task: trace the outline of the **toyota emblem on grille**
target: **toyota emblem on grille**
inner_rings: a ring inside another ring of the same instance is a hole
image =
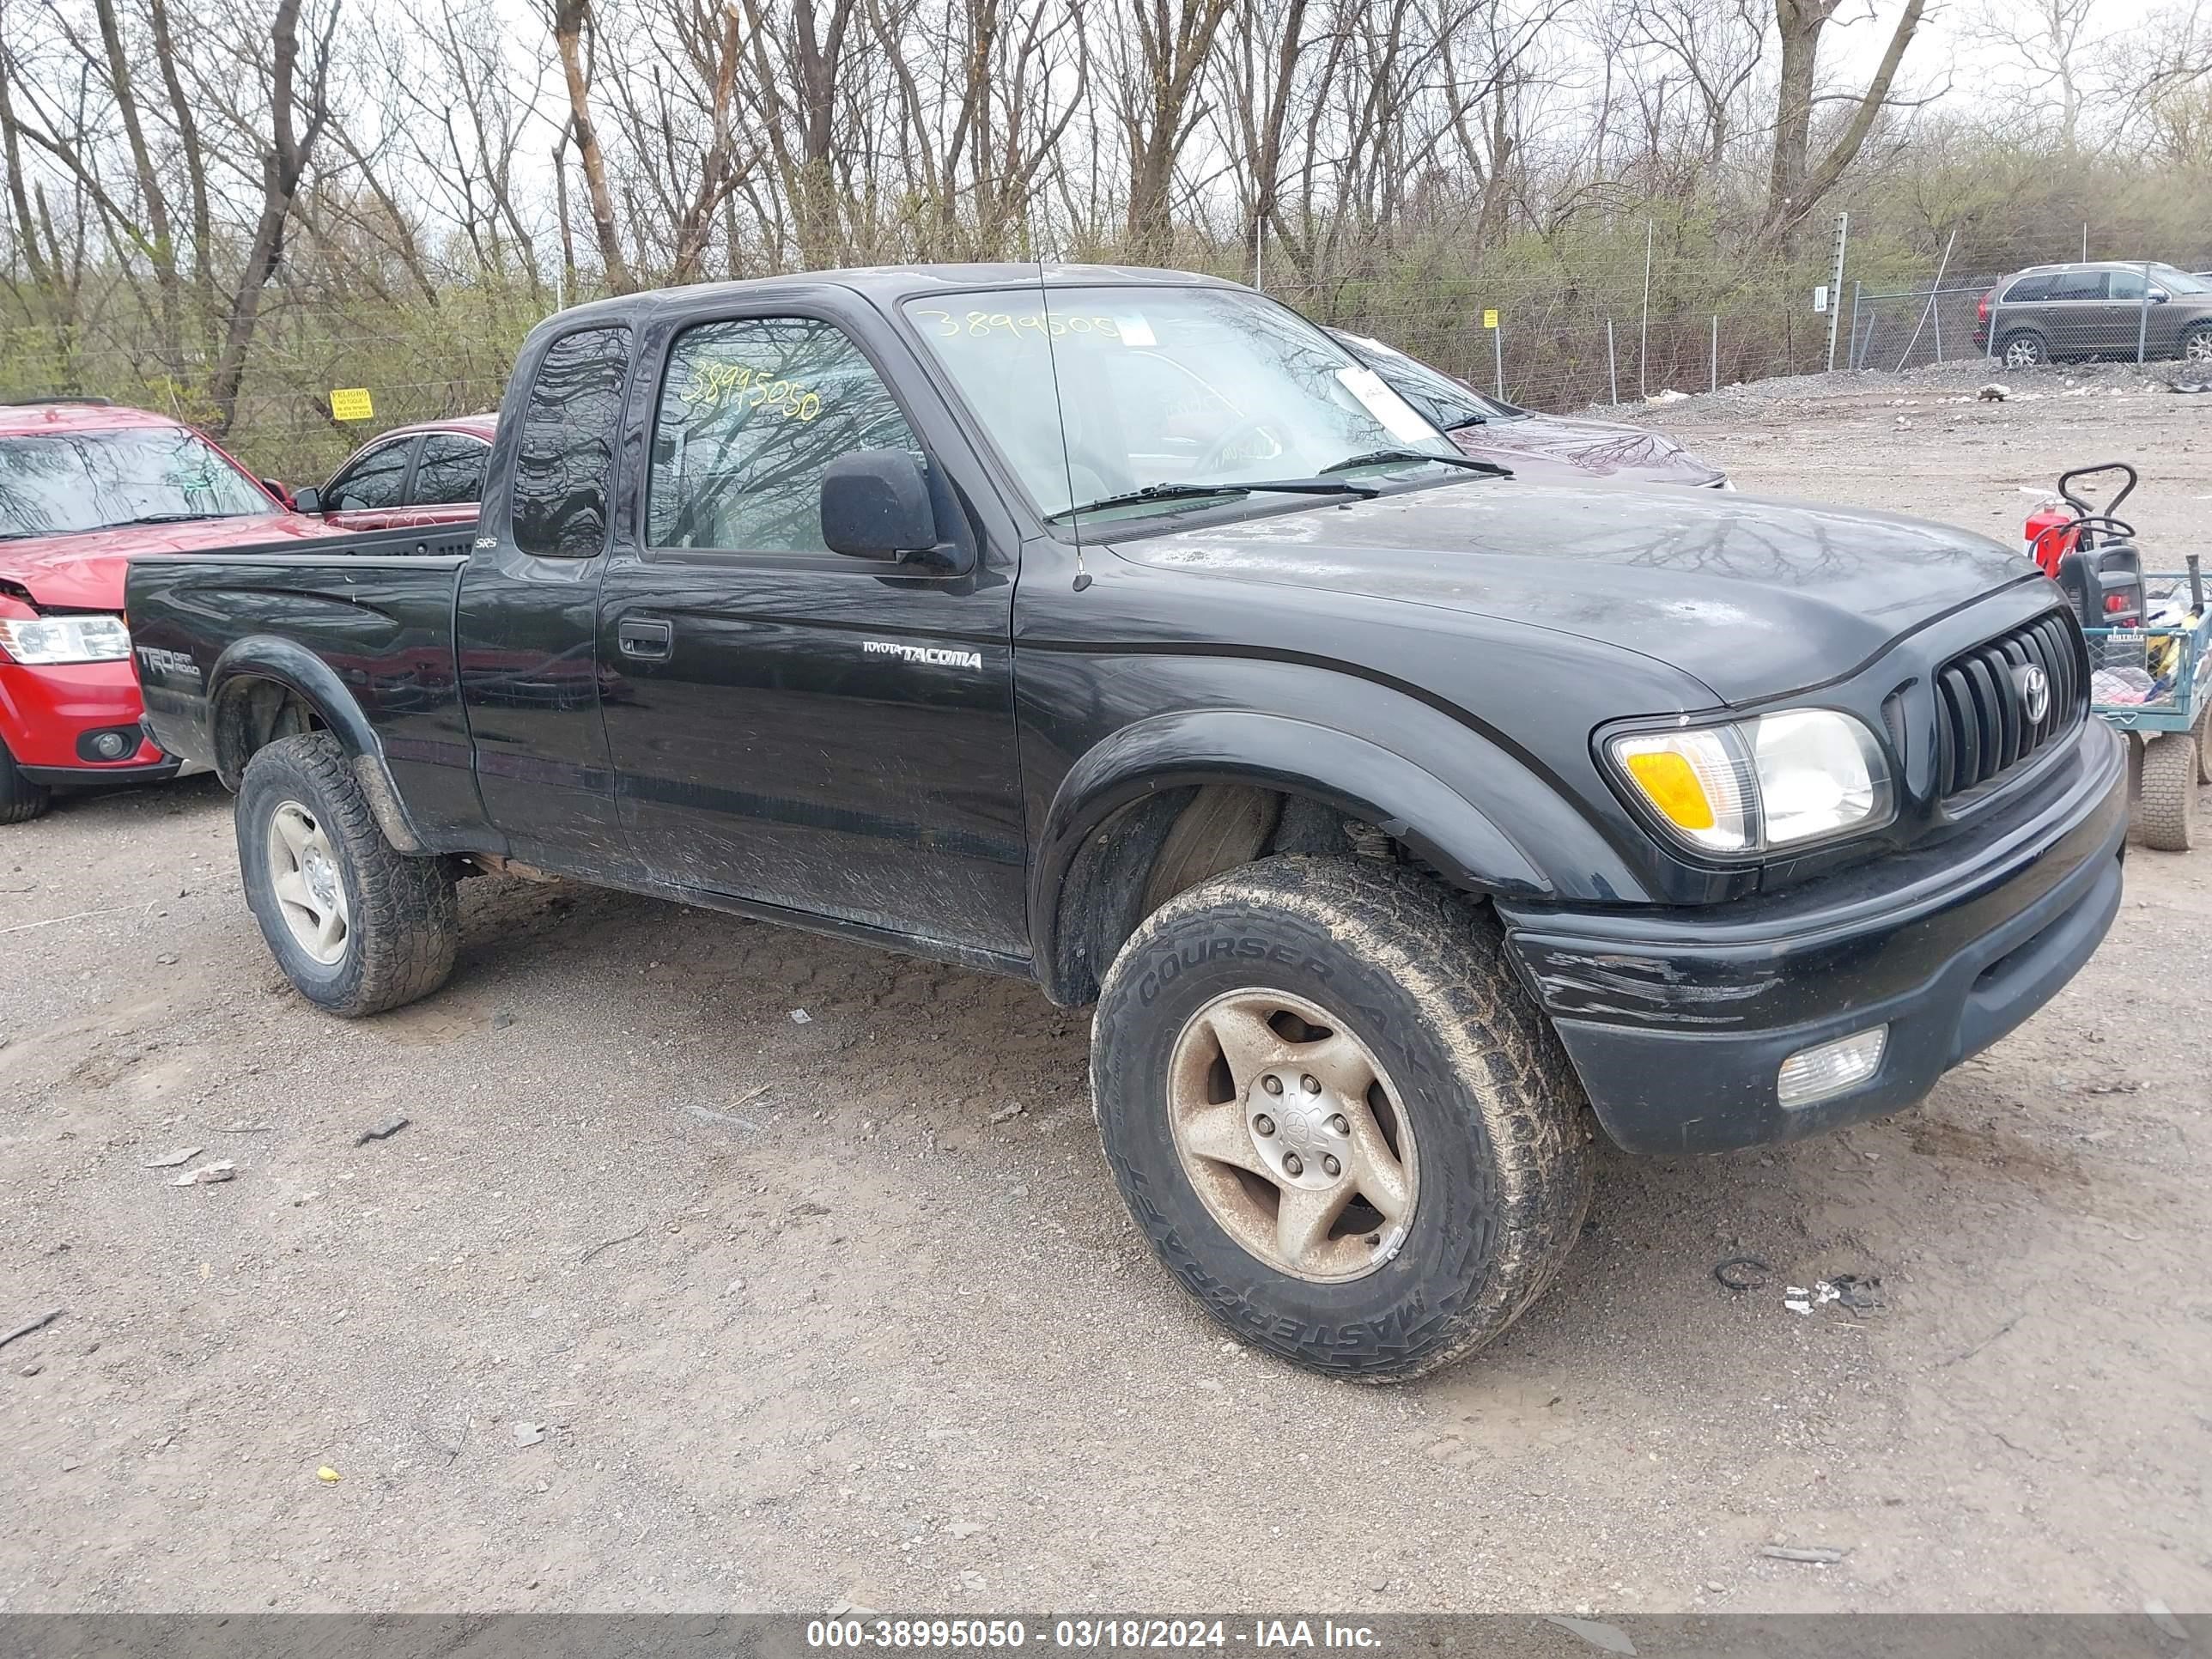
[[[2039,723],[2048,713],[2050,703],[2050,689],[2048,677],[2042,668],[2030,665],[2015,670],[2017,689],[2021,698],[2027,717],[2031,723]]]

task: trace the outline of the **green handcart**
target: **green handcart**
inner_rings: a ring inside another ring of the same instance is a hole
[[[2141,627],[2086,629],[2093,663],[2091,709],[2130,737],[2136,782],[2136,828],[2143,844],[2157,851],[2186,851],[2194,844],[2197,795],[2201,786],[2212,781],[2212,731],[2208,731],[2208,711],[2212,711],[2212,609],[2205,605],[2198,560],[2192,556],[2187,572],[2145,574],[2150,612]],[[2187,604],[2179,620],[2154,621],[2183,604]]]

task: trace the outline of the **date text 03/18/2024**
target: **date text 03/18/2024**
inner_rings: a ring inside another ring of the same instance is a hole
[[[1380,1639],[1370,1626],[1300,1618],[1251,1620],[1247,1626],[1218,1618],[1063,1618],[1032,1624],[1021,1618],[975,1619],[920,1619],[849,1615],[810,1620],[805,1626],[805,1644],[816,1650],[1002,1650],[1036,1644],[1062,1650],[1163,1650],[1223,1649],[1235,1644],[1259,1650],[1292,1651],[1317,1649],[1367,1650],[1377,1646]]]

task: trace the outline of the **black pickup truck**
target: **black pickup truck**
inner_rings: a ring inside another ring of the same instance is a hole
[[[1498,1334],[1547,1284],[1582,1225],[1591,1166],[1583,1109],[1632,1152],[1700,1152],[1802,1135],[1905,1107],[2051,997],[2093,952],[2118,906],[2127,793],[2121,744],[2087,712],[2087,654],[2059,591],[2014,550],[1924,521],[1700,491],[1528,484],[1466,457],[1321,329],[1243,288],[1172,272],[1025,265],[878,270],[684,289],[572,308],[527,339],[501,410],[478,524],[132,562],[127,610],[152,738],[233,786],[245,890],[270,948],[305,998],[339,1015],[368,1015],[433,992],[454,959],[457,879],[481,871],[569,877],[1033,978],[1060,1005],[1096,1004],[1091,1087],[1108,1158],[1130,1208],[1181,1282],[1237,1334],[1311,1367],[1376,1379],[1420,1375]]]

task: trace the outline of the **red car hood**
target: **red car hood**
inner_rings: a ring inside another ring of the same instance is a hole
[[[1606,477],[1624,482],[1715,485],[1725,476],[1662,435],[1633,424],[1534,413],[1525,417],[1494,420],[1458,429],[1449,434],[1460,448],[1472,458],[1496,462],[1522,476],[1582,482]]]
[[[130,558],[154,554],[188,553],[290,538],[311,539],[343,532],[321,519],[274,510],[267,515],[236,516],[167,525],[134,526],[0,542],[0,592],[11,586],[27,592],[40,608],[121,611]]]

